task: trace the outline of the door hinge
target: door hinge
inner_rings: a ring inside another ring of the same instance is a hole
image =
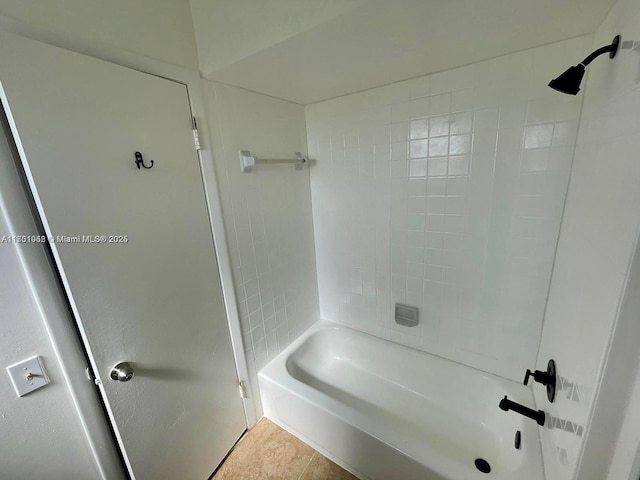
[[[245,383],[244,381],[240,380],[238,383],[239,390],[241,398],[246,399],[248,398],[248,395]]]
[[[101,380],[96,377],[93,372],[91,368],[87,367],[85,370],[86,375],[89,381],[90,381],[96,385],[96,386],[100,386],[102,384]]]
[[[201,148],[199,139],[199,135],[197,125],[196,118],[192,116],[192,124],[194,143],[196,151],[199,151]]]

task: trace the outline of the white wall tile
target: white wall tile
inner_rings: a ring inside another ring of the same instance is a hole
[[[586,439],[597,388],[618,310],[640,223],[640,166],[637,156],[640,146],[640,84],[638,77],[640,58],[635,50],[623,49],[610,61],[605,55],[589,66],[587,78],[582,85],[585,97],[572,172],[548,302],[537,367],[542,368],[549,358],[555,358],[563,388],[554,404],[549,404],[541,389],[534,389],[538,406],[566,425],[567,420],[577,426],[571,431],[559,427],[541,429],[541,436],[547,480],[569,480],[575,478]],[[609,43],[615,34],[621,34],[623,40],[634,40],[640,25],[640,15],[636,1],[620,0],[597,31],[592,45],[580,48],[575,44],[566,45],[558,73],[596,48]],[[563,102],[555,106],[563,121],[555,122],[550,154],[527,158],[527,171],[531,172],[529,190],[541,191],[536,176],[565,171],[567,150],[552,148],[558,145],[568,145],[576,128],[573,107]],[[606,453],[615,439],[600,433],[600,443],[597,454],[584,459],[580,478],[605,478],[609,459]],[[544,123],[551,107],[538,105],[535,114]],[[613,422],[618,412],[607,412],[605,423]],[[635,344],[628,361],[635,361],[637,349]],[[567,96],[558,95],[558,101],[566,100]],[[610,480],[624,477],[611,475]]]
[[[329,164],[337,158],[354,167],[345,175],[341,167],[327,170],[311,169],[311,182],[321,316],[520,381],[524,371],[535,363],[544,307],[576,133],[581,97],[557,100],[557,94],[547,87],[549,71],[562,64],[564,50],[590,49],[591,39],[585,37],[395,84],[392,100],[383,88],[306,106],[308,144],[325,145],[328,138],[351,138],[352,149],[344,150],[340,144],[317,150],[316,162]],[[415,328],[400,327],[393,320],[394,302],[411,303],[420,308],[421,324]],[[363,159],[353,132],[356,117],[358,137],[374,143],[373,177],[362,169]],[[551,154],[565,148],[568,165],[551,169]],[[367,256],[371,276],[364,286],[363,269],[352,269]],[[376,117],[365,114],[384,106],[389,114]],[[364,238],[373,240],[375,249],[364,254]],[[531,82],[532,72],[540,72],[541,89]]]
[[[256,373],[319,317],[313,228],[308,168],[298,171],[291,165],[258,166],[253,173],[241,173],[237,152],[243,148],[260,158],[292,158],[295,151],[306,152],[306,136],[304,110],[301,106],[221,84],[203,81],[212,136],[213,152],[232,267],[245,349],[248,359],[254,400],[259,415],[261,411]],[[359,137],[348,131],[339,136],[328,136],[311,144],[324,161],[318,162],[319,172],[325,163],[331,172],[332,157],[324,157],[325,152],[335,152],[335,164],[344,163],[345,145],[353,149],[348,158],[358,157],[361,146],[366,147],[373,141],[372,131],[361,144]]]

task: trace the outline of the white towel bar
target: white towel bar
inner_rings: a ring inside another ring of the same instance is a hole
[[[251,172],[253,168],[259,163],[267,164],[288,163],[294,163],[297,170],[302,168],[307,163],[308,159],[299,152],[294,152],[296,159],[259,159],[251,155],[250,151],[242,150],[239,153],[241,168],[241,172],[246,173]]]

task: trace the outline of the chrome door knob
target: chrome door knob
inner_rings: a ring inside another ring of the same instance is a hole
[[[116,381],[126,382],[130,380],[134,376],[134,372],[132,366],[127,362],[120,362],[113,367],[110,373],[111,378]]]

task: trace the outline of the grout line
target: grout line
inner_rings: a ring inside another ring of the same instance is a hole
[[[300,480],[303,476],[307,470],[313,459],[317,454],[318,452],[314,450],[314,452],[311,456],[308,462],[298,477],[297,480]]]

